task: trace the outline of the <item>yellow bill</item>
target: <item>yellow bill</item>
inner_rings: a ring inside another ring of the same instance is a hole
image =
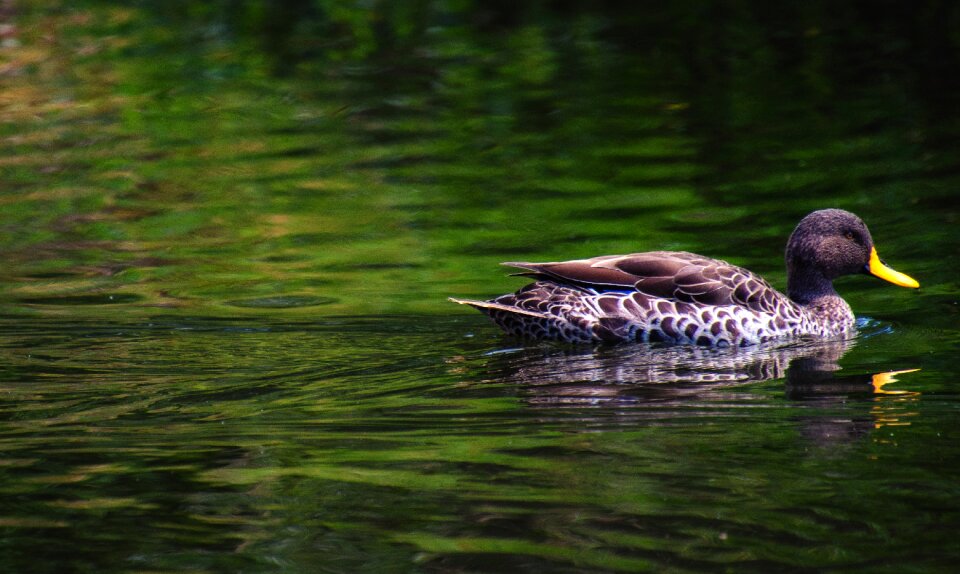
[[[907,275],[894,270],[886,266],[880,259],[875,248],[872,248],[868,266],[869,273],[877,277],[899,286],[911,288],[919,288],[919,283],[915,280]]]

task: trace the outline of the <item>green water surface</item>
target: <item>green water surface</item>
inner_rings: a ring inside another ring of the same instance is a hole
[[[951,572],[960,560],[960,394],[958,390],[958,186],[960,182],[960,9],[951,3],[768,3],[684,2],[646,5],[437,1],[339,3],[328,1],[127,2],[38,0],[0,5],[0,572]],[[488,298],[523,285],[497,264],[506,260],[553,260],[660,249],[695,251],[751,268],[782,289],[784,241],[801,216],[825,206],[850,209],[869,223],[881,257],[922,284],[916,292],[864,277],[842,278],[837,286],[859,316],[860,334],[854,341],[740,350],[550,346],[505,338],[483,317],[445,298]]]

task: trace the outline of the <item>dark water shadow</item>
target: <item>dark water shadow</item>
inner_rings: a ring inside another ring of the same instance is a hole
[[[886,424],[910,424],[897,419],[903,404],[890,401],[914,398],[918,393],[888,386],[897,380],[897,375],[915,370],[911,368],[873,373],[843,372],[839,362],[856,345],[859,339],[836,341],[803,341],[750,348],[713,349],[689,346],[629,345],[589,348],[543,346],[505,350],[493,353],[489,367],[496,382],[516,385],[526,404],[535,409],[576,409],[581,417],[602,417],[613,412],[619,421],[724,416],[744,416],[793,421],[802,436],[821,446],[833,446],[869,435],[872,430]],[[758,388],[753,384],[778,380],[784,381],[784,393],[772,395],[768,387]]]
[[[855,339],[839,341],[819,342],[806,341],[758,347],[716,349],[691,346],[670,346],[639,344],[599,347],[574,347],[542,346],[502,350],[492,353],[491,369],[502,370],[501,381],[521,385],[533,395],[562,402],[576,403],[578,398],[588,399],[592,405],[598,397],[623,400],[680,398],[720,388],[785,378],[789,396],[797,399],[820,395],[860,393],[872,394],[874,388],[871,376],[839,374],[839,359],[857,343]]]

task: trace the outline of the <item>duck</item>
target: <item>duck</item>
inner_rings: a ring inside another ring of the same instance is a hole
[[[502,264],[521,270],[514,274],[535,280],[517,291],[484,301],[450,297],[452,302],[473,307],[489,316],[507,334],[528,339],[583,343],[646,342],[720,347],[757,345],[771,341],[801,338],[844,339],[853,337],[857,327],[852,309],[835,290],[833,280],[843,276],[865,273],[905,288],[920,288],[916,280],[891,268],[880,259],[866,224],[857,215],[841,209],[822,209],[806,215],[790,234],[785,251],[787,290],[783,294],[759,275],[725,261],[683,251],[657,251],[546,263],[506,262]]]

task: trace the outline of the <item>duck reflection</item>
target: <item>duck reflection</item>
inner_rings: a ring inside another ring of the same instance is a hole
[[[543,347],[520,349],[495,355],[490,364],[498,381],[520,386],[528,404],[538,407],[608,406],[612,408],[653,407],[703,408],[715,413],[717,408],[769,404],[769,396],[762,395],[763,389],[747,384],[784,379],[786,398],[796,402],[803,401],[815,406],[847,405],[853,398],[868,407],[842,410],[849,416],[826,417],[823,410],[801,421],[801,433],[817,443],[842,441],[868,434],[871,429],[888,424],[910,424],[904,420],[910,414],[902,403],[919,395],[893,386],[897,376],[916,369],[873,373],[842,374],[839,361],[856,343],[856,339],[838,341],[800,341],[788,345],[722,349],[688,346],[669,346],[633,345],[579,349]]]

